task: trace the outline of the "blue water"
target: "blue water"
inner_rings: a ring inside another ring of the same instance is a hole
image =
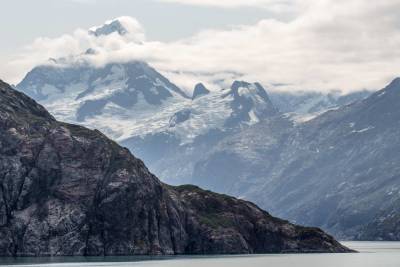
[[[0,259],[0,265],[5,266],[20,266],[66,267],[76,267],[80,266],[87,267],[125,267],[129,266],[136,267],[238,267],[250,267],[254,266],[269,267],[353,267],[400,267],[400,242],[343,242],[343,244],[361,253],[341,254],[280,254],[258,255],[195,257],[108,257],[91,257],[87,258],[81,257],[30,258],[20,258],[14,259],[6,258]]]

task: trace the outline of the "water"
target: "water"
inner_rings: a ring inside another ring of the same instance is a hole
[[[186,257],[108,257],[104,258],[94,257],[85,258],[81,257],[40,258],[22,258],[14,259],[6,258],[0,259],[0,265],[4,266],[35,267],[41,266],[46,267],[76,267],[80,266],[87,267],[171,267],[262,267],[348,267],[400,267],[400,242],[342,242],[347,246],[360,252],[361,253],[343,254],[284,254],[237,256]]]

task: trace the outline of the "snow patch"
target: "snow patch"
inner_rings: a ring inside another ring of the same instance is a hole
[[[255,124],[259,122],[260,120],[255,113],[254,110],[251,110],[249,113],[250,120],[250,124]]]
[[[354,130],[350,133],[361,133],[366,132],[370,130],[376,128],[371,126],[360,130]]]
[[[386,91],[381,92],[378,96],[379,97],[381,97],[386,94]]]

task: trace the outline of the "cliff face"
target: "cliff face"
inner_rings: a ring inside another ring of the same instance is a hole
[[[349,250],[318,229],[296,226],[271,216],[251,203],[226,196],[205,191],[193,186],[172,187],[164,184],[151,174],[142,162],[98,131],[56,121],[45,109],[26,96],[14,90],[8,85],[0,81],[0,256],[86,255],[192,254],[295,252],[348,252]]]

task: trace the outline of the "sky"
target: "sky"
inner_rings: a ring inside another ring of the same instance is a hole
[[[2,4],[3,11],[0,20],[0,35],[2,39],[0,53],[0,79],[16,84],[35,66],[47,63],[49,58],[67,57],[80,54],[88,48],[95,48],[97,53],[88,59],[95,67],[109,63],[143,59],[183,88],[192,88],[196,82],[204,82],[212,88],[216,81],[234,79],[257,81],[277,90],[315,90],[320,91],[341,90],[345,92],[366,89],[374,90],[384,87],[386,83],[400,75],[400,15],[400,0],[235,0],[34,0],[5,0]],[[95,38],[87,33],[90,27],[102,25],[106,21],[120,16],[131,32],[126,36],[111,35],[103,38]]]

